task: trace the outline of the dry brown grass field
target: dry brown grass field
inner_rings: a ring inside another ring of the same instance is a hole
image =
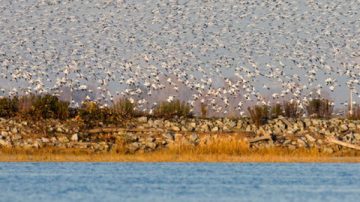
[[[339,162],[360,163],[360,157],[350,155],[340,156],[321,153],[315,149],[301,149],[291,150],[280,148],[267,148],[254,150],[250,150],[247,142],[235,141],[224,141],[220,140],[209,144],[195,146],[181,145],[174,145],[168,148],[153,152],[146,153],[126,154],[122,152],[118,153],[112,151],[105,153],[92,153],[85,150],[75,149],[44,148],[38,149],[0,149],[0,161],[5,162],[265,162],[324,162]]]

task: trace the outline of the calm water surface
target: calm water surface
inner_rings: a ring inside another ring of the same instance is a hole
[[[248,201],[360,201],[360,164],[250,164],[219,164],[203,163],[198,164],[188,163],[151,163],[147,164],[137,163],[0,163],[0,201],[124,201]]]

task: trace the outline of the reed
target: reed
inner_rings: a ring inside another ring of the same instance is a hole
[[[303,149],[289,150],[285,148],[279,148],[275,147],[259,149],[249,149],[248,143],[234,139],[231,141],[225,140],[218,140],[205,144],[201,143],[197,146],[193,146],[184,144],[174,145],[169,148],[147,153],[126,154],[123,152],[118,152],[95,153],[82,149],[58,148],[22,149],[13,148],[9,149],[2,148],[0,151],[0,161],[5,162],[21,162],[25,161],[46,162],[360,162],[360,158],[353,155],[346,155],[340,156],[321,153],[316,149]]]

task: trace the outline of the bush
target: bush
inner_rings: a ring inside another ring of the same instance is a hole
[[[248,109],[250,116],[251,120],[253,121],[256,126],[258,126],[266,124],[269,118],[270,118],[269,114],[270,110],[269,106],[265,105],[256,105],[253,107],[248,107]]]
[[[283,104],[284,116],[290,118],[296,118],[300,117],[300,112],[298,104],[295,102],[284,102]]]
[[[18,113],[21,117],[25,117],[28,118],[32,116],[31,113],[33,109],[33,103],[35,102],[36,98],[36,96],[32,94],[30,95],[20,97],[18,104]]]
[[[49,95],[46,95],[42,96],[37,96],[33,102],[31,111],[30,112],[35,118],[39,118],[48,119],[52,118],[55,119],[59,119],[63,120],[68,118],[69,116],[69,103],[64,101],[59,100],[59,98],[55,96]]]
[[[103,113],[100,108],[96,102],[89,101],[85,101],[87,102],[84,102],[79,110],[79,115],[80,117],[84,122],[87,127],[93,127],[99,125],[99,122],[101,122],[104,120],[104,116]]]
[[[176,101],[168,102],[164,102],[160,103],[160,105],[156,107],[154,111],[154,115],[155,117],[164,118],[185,117],[192,117],[193,115],[191,111],[191,106],[188,104],[179,100],[174,100]]]
[[[32,94],[32,95],[24,96],[19,98],[17,103],[18,109],[18,115],[21,117],[31,119],[51,119],[49,118],[58,119],[64,120],[69,118],[69,102],[62,101],[57,97],[49,94],[41,96],[40,95],[36,96]]]
[[[19,101],[17,97],[13,97],[15,98],[0,98],[0,117],[4,118],[8,118],[13,117],[17,114],[18,110],[18,105]]]
[[[91,127],[102,126],[102,124],[116,124],[121,122],[121,116],[120,116],[107,107],[101,107],[95,102],[91,101],[87,101],[85,102],[84,102],[79,110],[78,109],[80,118],[84,121],[85,126],[91,128]]]
[[[360,106],[358,105],[354,105],[353,107],[352,114],[348,113],[347,115],[348,119],[355,120],[360,120]],[[349,111],[350,113],[350,108]]]
[[[277,117],[282,116],[284,115],[283,110],[281,104],[278,103],[274,105],[271,107],[271,114],[270,118],[279,118]]]
[[[201,116],[202,118],[206,118],[207,116],[208,108],[207,110],[207,105],[203,103],[200,103],[200,108]]]
[[[309,101],[306,106],[306,109],[308,116],[316,118],[330,118],[332,114],[333,110],[333,105],[331,101],[327,99],[313,99]]]
[[[113,113],[118,115],[122,117],[123,118],[129,118],[137,116],[139,113],[135,110],[136,106],[136,104],[131,102],[129,99],[127,99],[123,98],[125,99],[120,99],[116,102],[114,104],[111,109],[113,112]]]

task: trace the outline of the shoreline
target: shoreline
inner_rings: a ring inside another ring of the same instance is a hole
[[[9,162],[82,162],[87,163],[104,162],[125,163],[129,162],[140,163],[162,163],[160,162],[175,163],[179,162],[186,163],[360,163],[360,156],[347,155],[339,156],[327,154],[306,152],[301,150],[288,152],[290,151],[275,151],[270,150],[266,151],[245,152],[244,154],[235,154],[219,153],[215,154],[197,153],[192,153],[188,151],[180,151],[180,153],[175,153],[171,149],[170,151],[166,150],[156,152],[131,154],[103,153],[92,153],[75,151],[59,150],[50,152],[48,151],[41,151],[10,150],[6,151],[0,151],[0,163]]]

